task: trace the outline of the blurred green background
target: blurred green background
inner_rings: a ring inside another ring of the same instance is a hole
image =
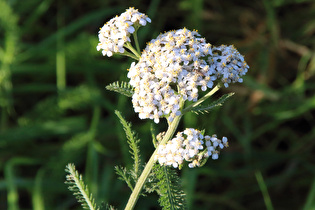
[[[165,1],[119,0],[69,0],[65,1],[41,0],[0,0],[0,197],[0,209],[77,209],[81,208],[65,184],[65,167],[68,162],[75,163],[98,203],[104,201],[122,210],[131,192],[122,181],[118,180],[114,170],[115,165],[131,166],[131,161],[122,127],[113,112],[117,108],[133,126],[142,140],[140,145],[144,163],[154,150],[151,140],[150,120],[139,120],[133,109],[129,98],[105,90],[105,86],[114,81],[126,80],[126,70],[132,61],[124,57],[104,57],[96,51],[98,29],[112,17],[121,13],[131,6],[148,15],[153,22],[139,30],[142,47],[161,32],[180,28],[197,29],[212,45],[233,44],[244,55],[250,69],[242,84],[234,84],[218,93],[215,97],[230,92],[237,93],[221,107],[205,115],[188,114],[182,121],[180,128],[192,127],[206,130],[207,135],[215,133],[220,137],[224,135],[229,138],[230,147],[222,152],[218,160],[209,162],[202,168],[191,169],[185,168],[179,172],[186,192],[189,209],[306,209],[315,209],[315,18],[315,2],[311,0],[218,1],[196,0]],[[136,209],[159,209],[156,194],[139,198]],[[167,126],[164,121],[156,127],[162,131]]]

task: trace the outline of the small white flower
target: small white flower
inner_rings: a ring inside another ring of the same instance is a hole
[[[239,53],[233,45],[228,46],[224,45],[222,45],[218,47],[213,47],[212,51],[213,53],[213,57],[209,57],[208,60],[209,63],[212,63],[215,68],[215,73],[217,77],[222,79],[221,80],[224,84],[225,87],[229,87],[229,83],[241,82],[239,83],[243,82],[242,76],[244,76],[247,72],[249,68],[249,67],[245,61],[244,62],[244,57]]]
[[[167,165],[175,167],[174,168],[181,167],[184,160],[188,162],[188,166],[191,168],[198,166],[200,166],[200,161],[204,158],[212,157],[213,160],[218,159],[219,155],[219,150],[222,149],[228,145],[227,138],[223,136],[222,140],[218,139],[215,134],[211,137],[207,135],[203,136],[200,131],[192,128],[188,128],[181,132],[177,133],[176,137],[169,141],[164,145],[159,145],[157,154],[156,154],[155,158],[159,163],[161,165]],[[220,145],[219,147],[216,146]]]
[[[131,41],[130,35],[134,33],[137,27],[146,25],[147,22],[151,22],[150,18],[149,18],[144,14],[133,8],[129,8],[123,13],[119,16],[114,17],[106,23],[104,25],[100,30],[98,36],[100,41],[96,48],[98,51],[102,50],[102,54],[109,57],[116,53],[124,53],[125,49],[124,48],[124,44]]]

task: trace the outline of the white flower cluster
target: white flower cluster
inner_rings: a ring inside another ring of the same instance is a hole
[[[150,18],[146,15],[133,8],[129,8],[123,13],[119,16],[116,16],[106,23],[104,25],[100,30],[98,35],[100,43],[98,43],[97,49],[98,51],[102,50],[102,54],[109,57],[113,55],[113,53],[124,53],[125,50],[123,45],[127,42],[131,42],[130,38],[130,34],[134,33],[137,28],[141,26],[145,26],[147,22],[151,22]]]
[[[212,48],[213,56],[208,59],[209,63],[212,63],[215,67],[215,75],[219,78],[221,78],[221,80],[224,84],[225,87],[228,87],[228,83],[243,82],[242,76],[246,74],[249,68],[249,67],[245,61],[243,56],[239,53],[233,45],[228,46],[224,45],[220,45],[222,46]]]
[[[135,89],[132,100],[135,111],[139,113],[139,118],[143,119],[147,118],[152,119],[158,124],[160,117],[167,117],[169,121],[173,120],[175,116],[181,114],[179,104],[180,100],[198,101],[198,87],[203,91],[213,87],[214,81],[221,77],[226,87],[228,82],[243,81],[239,78],[246,73],[248,67],[244,61],[244,59],[237,51],[234,47],[226,47],[224,46],[212,48],[211,44],[207,43],[205,39],[200,37],[197,31],[191,31],[185,28],[174,31],[172,31],[161,34],[150,42],[142,53],[141,57],[138,63],[132,63],[128,75],[130,79],[130,83]]]
[[[219,150],[225,148],[223,147],[228,147],[228,141],[226,137],[223,137],[222,140],[218,139],[216,135],[210,136],[203,136],[200,131],[192,128],[188,128],[181,132],[177,133],[176,137],[169,141],[167,144],[158,146],[158,150],[155,158],[159,163],[161,165],[170,165],[174,167],[174,168],[181,167],[184,161],[191,162],[187,165],[191,168],[193,168],[200,165],[201,161],[211,156],[213,160],[214,159],[218,159],[219,155]]]
[[[213,82],[217,77],[211,76],[214,72],[214,67],[209,66],[206,62],[205,58],[212,55],[211,45],[206,43],[205,39],[201,37],[196,31],[191,31],[184,28],[176,31],[171,31],[160,35],[155,39],[150,42],[142,53],[140,60],[137,64],[133,63],[130,68],[128,75],[130,79],[130,84],[136,89],[132,99],[133,105],[136,111],[141,119],[148,118],[153,119],[157,124],[162,116],[169,116],[170,122],[175,116],[180,114],[179,107],[180,99],[194,101],[198,100],[198,85],[203,90],[213,87]]]

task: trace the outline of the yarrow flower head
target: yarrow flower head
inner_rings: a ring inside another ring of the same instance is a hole
[[[148,118],[153,119],[157,124],[162,116],[169,115],[171,121],[175,116],[180,114],[179,105],[181,97],[184,100],[196,101],[198,97],[198,85],[204,90],[212,87],[215,77],[210,75],[214,73],[203,59],[212,54],[211,49],[211,45],[206,43],[205,39],[201,37],[196,31],[191,31],[184,28],[176,31],[171,31],[160,35],[155,39],[150,42],[142,53],[140,60],[137,64],[133,63],[129,71],[128,76],[130,79],[130,83],[135,89],[132,101],[136,112],[138,112],[141,119]]]
[[[247,70],[247,64],[239,61],[244,61],[243,57],[237,52],[235,48],[213,47],[202,38],[198,32],[189,30],[185,28],[174,31],[172,31],[161,34],[150,42],[142,53],[138,63],[132,63],[127,76],[130,78],[130,83],[135,89],[132,101],[135,111],[139,113],[139,118],[143,119],[147,118],[152,119],[158,124],[160,117],[167,117],[170,122],[177,116],[181,114],[180,109],[180,100],[197,101],[199,94],[199,88],[203,91],[213,87],[215,81],[219,78],[226,84],[230,82],[241,81],[240,76],[245,74]],[[220,65],[226,66],[226,68],[221,67]]]
[[[151,23],[151,19],[146,15],[133,8],[129,8],[123,13],[119,16],[113,18],[105,24],[100,30],[98,35],[100,43],[98,43],[97,49],[98,51],[102,50],[102,54],[109,57],[113,55],[113,53],[124,53],[125,50],[123,45],[127,42],[131,42],[130,35],[134,33],[140,26],[145,26],[147,22]]]
[[[221,45],[221,46],[213,48],[213,56],[208,58],[208,62],[213,64],[215,67],[215,73],[218,78],[221,78],[221,80],[224,84],[225,87],[228,87],[228,84],[232,82],[232,83],[239,82],[243,82],[242,76],[246,74],[249,68],[249,67],[245,61],[243,56],[239,53],[233,45],[228,46],[224,45]]]
[[[200,131],[192,128],[188,128],[181,132],[177,133],[176,137],[166,143],[166,144],[158,146],[158,150],[155,158],[159,163],[161,165],[177,167],[181,168],[184,162],[185,161],[189,163],[188,165],[190,168],[199,167],[203,161],[210,157],[213,159],[218,159],[219,155],[219,151],[225,147],[228,147],[228,141],[226,137],[223,137],[222,140],[218,139],[216,135],[208,136],[209,135],[204,136]]]

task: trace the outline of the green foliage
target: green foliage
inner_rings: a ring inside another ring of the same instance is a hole
[[[263,195],[265,203],[267,210],[272,210],[274,209],[272,205],[272,203],[270,199],[269,193],[268,192],[267,187],[265,183],[262,175],[260,171],[256,171],[255,174],[257,181],[259,185],[261,191]]]
[[[139,146],[138,145],[140,141],[141,140],[137,139],[136,134],[131,128],[131,123],[129,123],[124,119],[119,111],[115,110],[115,114],[118,116],[126,134],[128,144],[130,148],[130,150],[129,151],[134,161],[133,168],[130,172],[132,176],[135,181],[137,180],[141,172],[140,169],[141,162]]]
[[[106,86],[106,89],[112,91],[117,92],[124,95],[128,97],[131,97],[132,96],[134,91],[131,85],[127,82],[121,81],[122,82],[117,81],[115,82],[114,82]]]
[[[225,101],[230,97],[235,94],[233,93],[230,93],[226,94],[221,97],[215,101],[208,105],[200,105],[192,108],[190,111],[195,113],[198,114],[203,114],[207,113],[212,109],[216,107],[222,106]]]
[[[160,166],[159,164],[155,164],[154,169],[153,167],[153,172],[156,177],[157,181],[156,182],[157,189],[156,190],[160,197],[159,200],[160,205],[165,209],[175,210],[176,209],[185,209],[186,207],[185,194],[182,189],[181,182],[181,181],[176,172],[173,168],[165,166]]]
[[[19,29],[18,26],[18,16],[16,15],[8,2],[4,0],[0,0],[0,6],[1,10],[0,19],[0,106],[1,110],[0,111],[1,115],[0,122],[0,131],[2,126],[4,129],[7,125],[8,116],[13,113],[12,83],[11,79],[12,71],[12,65],[15,59],[15,54],[17,50]]]
[[[95,104],[100,104],[102,99],[101,98],[101,94],[100,90],[86,85],[82,85],[74,88],[69,88],[66,90],[60,93],[60,95],[58,99],[58,107],[63,110],[69,110],[67,109],[78,110],[83,109]]]
[[[68,164],[65,170],[68,174],[69,173],[66,177],[66,181],[65,183],[69,185],[68,189],[73,192],[73,195],[76,196],[77,201],[80,202],[83,208],[93,210],[98,210],[100,209],[96,206],[95,201],[93,197],[89,192],[89,188],[85,185],[81,175],[75,169],[75,168],[74,164]]]
[[[126,182],[128,186],[131,190],[132,192],[134,188],[132,182],[131,184],[130,175],[130,170],[128,170],[124,167],[120,166],[115,166],[116,175],[117,174],[119,175],[119,179]]]

